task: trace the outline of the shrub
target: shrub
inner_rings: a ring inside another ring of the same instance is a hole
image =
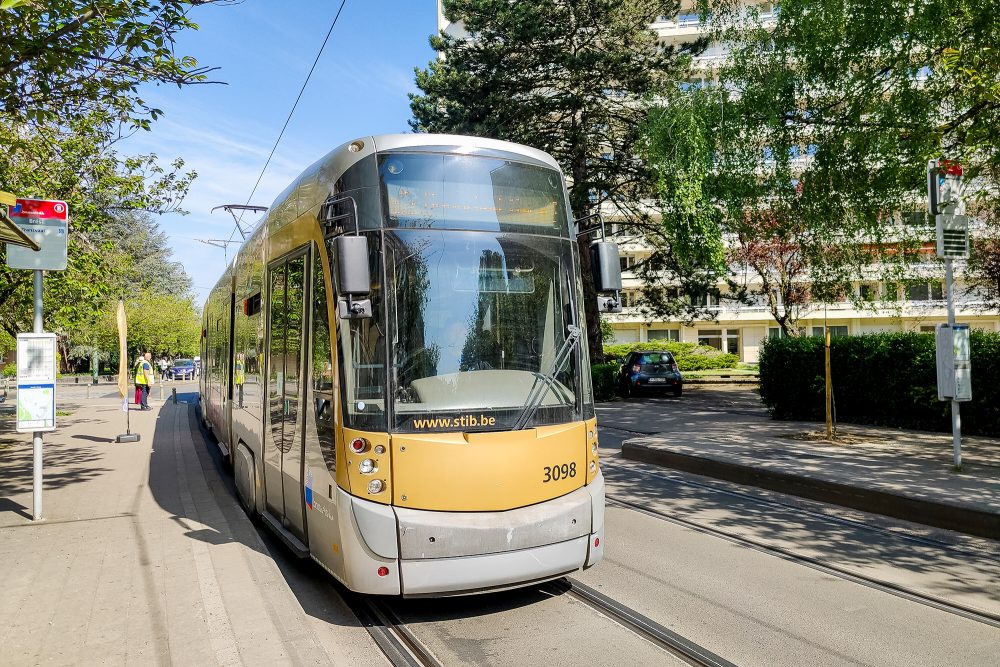
[[[860,336],[840,337],[831,340],[831,366],[836,416],[839,421],[942,431],[950,431],[950,402],[937,401],[935,346],[934,334],[921,333],[883,333]],[[760,356],[760,394],[775,419],[819,420],[824,418],[825,402],[824,346],[822,338],[788,337],[766,341]],[[973,331],[971,337],[972,401],[962,405],[963,433],[1000,436],[1000,333]]]
[[[12,362],[4,366],[2,370],[2,376],[7,377],[15,377],[17,373],[16,367],[16,363]]]
[[[591,366],[594,396],[595,401],[609,400],[614,398],[616,390],[616,378],[619,366],[613,363],[605,363]]]
[[[633,350],[666,350],[672,353],[681,371],[735,368],[739,362],[738,355],[724,353],[712,346],[703,346],[688,342],[664,341],[626,344],[604,346],[604,352],[606,356],[622,359]]]

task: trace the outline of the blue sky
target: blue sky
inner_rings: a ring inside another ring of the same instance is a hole
[[[234,229],[233,220],[225,211],[210,212],[215,205],[246,202],[339,6],[340,0],[246,0],[242,5],[196,7],[191,14],[202,29],[181,35],[176,52],[195,57],[200,64],[221,67],[211,77],[228,85],[200,85],[179,89],[165,85],[142,90],[146,101],[166,112],[149,132],[140,132],[117,147],[124,154],[155,152],[164,164],[179,156],[199,174],[183,206],[190,215],[165,215],[158,219],[163,230],[169,235],[176,259],[183,262],[194,283],[199,306],[220,275],[224,264],[223,250],[201,243],[197,239],[229,238]],[[303,169],[336,146],[359,136],[393,132],[409,132],[409,92],[417,92],[412,68],[425,66],[435,57],[427,39],[436,31],[436,0],[348,0],[282,140],[251,202],[267,206]],[[227,255],[231,258],[239,246],[232,245]]]

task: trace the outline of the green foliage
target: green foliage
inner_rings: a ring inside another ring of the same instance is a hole
[[[831,342],[831,363],[837,421],[941,431],[950,431],[950,402],[937,401],[934,335],[922,333],[885,333],[860,336],[834,338]],[[766,341],[760,356],[760,390],[762,399],[776,419],[823,420],[825,403],[824,340],[817,337],[785,337]],[[1000,436],[1000,333],[972,331],[972,401],[962,405],[963,433]]]
[[[673,48],[661,48],[650,26],[658,16],[676,13],[678,0],[544,0],[511,2],[507,0],[444,0],[442,10],[450,21],[460,21],[472,39],[456,38],[443,34],[431,38],[431,46],[442,56],[416,72],[416,83],[423,94],[410,96],[414,131],[467,134],[514,141],[547,151],[557,160],[569,181],[570,204],[577,219],[593,211],[615,208],[642,218],[639,203],[652,187],[645,165],[634,156],[646,110],[644,99],[675,71],[679,56]],[[599,362],[601,334],[587,248],[588,239],[583,239],[581,257],[588,340],[592,360]]]
[[[723,353],[714,347],[698,345],[690,342],[662,341],[612,345],[604,346],[604,352],[607,357],[622,360],[632,351],[653,350],[666,350],[672,353],[680,371],[705,370],[735,368],[739,362],[739,355]]]
[[[619,367],[616,363],[604,363],[591,365],[592,380],[595,400],[600,401],[612,400],[615,397],[617,386],[616,380]]]
[[[12,362],[4,366],[2,370],[2,375],[5,377],[11,378],[15,377],[17,373],[16,364]]]
[[[140,249],[139,256],[162,247],[152,243],[137,248],[134,235],[149,219],[135,218],[136,212],[177,210],[195,174],[182,172],[183,162],[176,159],[169,171],[160,166],[157,156],[122,157],[109,147],[117,136],[110,127],[108,115],[100,113],[71,121],[64,126],[21,126],[0,120],[0,185],[19,196],[66,200],[71,211],[67,270],[45,273],[45,329],[65,334],[85,325],[115,292],[137,274],[133,253]],[[33,306],[31,271],[9,269],[5,262],[6,246],[0,246],[0,327],[12,335],[31,326]]]
[[[829,300],[842,293],[851,294],[850,284],[865,266],[869,278],[876,269],[885,281],[904,277],[922,242],[932,239],[927,230],[899,225],[897,213],[919,207],[925,196],[925,169],[928,158],[949,157],[965,164],[968,199],[976,201],[972,209],[995,207],[1000,161],[1000,58],[996,46],[1000,33],[993,0],[886,0],[874,12],[868,0],[782,0],[777,18],[767,26],[742,0],[699,1],[700,10],[712,12],[713,38],[728,44],[731,52],[702,108],[714,134],[715,168],[708,189],[725,212],[725,232],[735,238],[733,262],[750,268],[760,281],[759,297],[767,301],[778,324],[790,333],[804,301]]]
[[[180,86],[207,82],[207,75],[215,68],[200,66],[194,58],[175,53],[176,39],[181,32],[199,28],[188,15],[193,5],[211,4],[213,0],[39,0],[31,1],[5,0],[0,8],[0,117],[23,123],[60,123],[86,116],[97,110],[111,114],[119,121],[146,129],[163,111],[148,105],[140,96],[140,86],[166,83]],[[233,0],[221,0],[220,4],[231,4]]]

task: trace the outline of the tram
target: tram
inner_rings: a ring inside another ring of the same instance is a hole
[[[307,169],[267,210],[211,292],[204,307],[199,411],[233,470],[239,501],[300,557],[310,557],[349,588],[362,593],[413,596],[470,594],[547,580],[598,563],[604,550],[604,493],[585,333],[578,247],[563,176],[556,162],[544,152],[503,141],[445,135],[403,134],[360,138],[337,148]],[[595,240],[591,252],[605,288],[621,288],[616,246]]]

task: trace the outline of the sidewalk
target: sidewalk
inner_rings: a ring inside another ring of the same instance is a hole
[[[622,444],[623,457],[885,515],[1000,540],[1000,439],[970,438],[963,440],[963,470],[953,471],[951,435],[842,424],[837,428],[844,441],[832,444],[821,439],[822,423],[772,421],[762,408],[748,407],[748,400],[727,411],[699,404],[694,390],[679,401],[663,403],[662,411],[651,410],[652,405],[629,402],[601,404],[598,422],[638,432]]]
[[[140,443],[115,444],[114,436],[125,429],[117,393],[81,403],[66,395],[58,408],[73,415],[59,418],[59,430],[45,434],[44,521],[31,522],[31,436],[13,433],[14,419],[0,413],[0,591],[2,664],[9,665],[62,664],[385,664],[366,632],[336,596],[332,582],[317,569],[270,552],[231,494],[231,481],[220,475],[217,458],[194,422],[193,394],[182,394],[179,404],[152,400],[153,412],[131,412],[132,431],[142,434]]]

